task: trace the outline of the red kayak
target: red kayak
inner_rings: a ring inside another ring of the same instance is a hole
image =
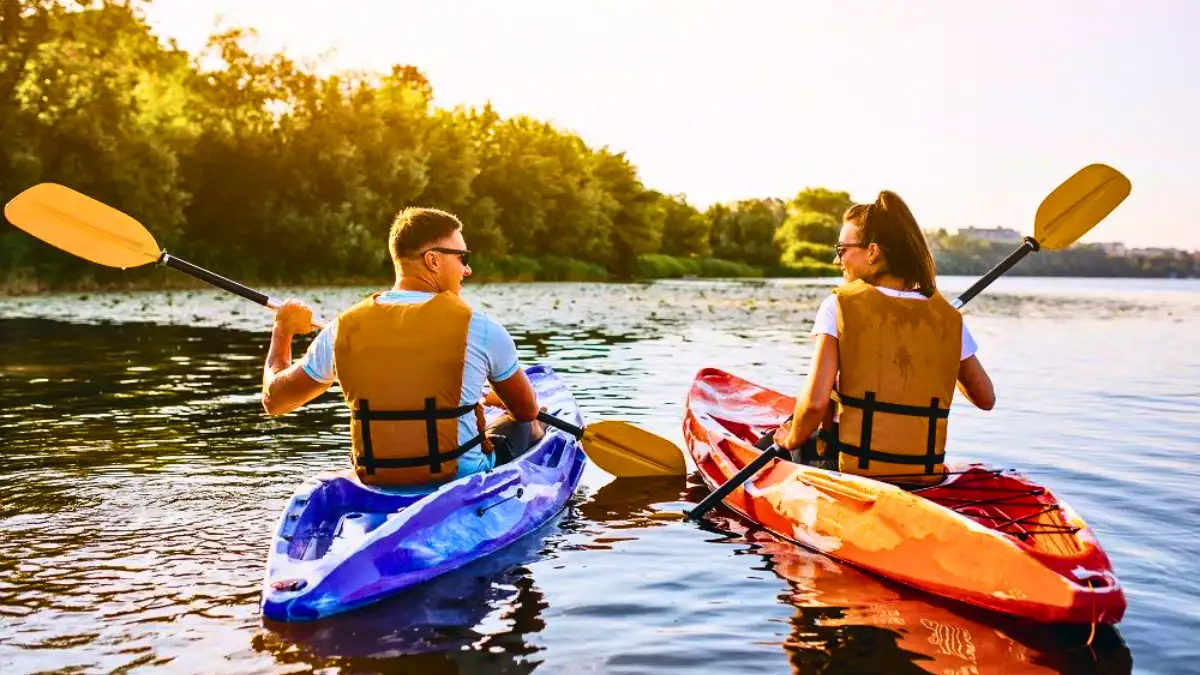
[[[1062,500],[1024,475],[979,464],[946,464],[947,478],[935,485],[909,490],[876,480],[775,459],[724,499],[725,505],[775,535],[908,586],[996,611],[1046,623],[1081,624],[1116,624],[1122,617],[1127,603],[1108,558],[1090,527]],[[792,414],[796,400],[714,368],[699,371],[688,395],[683,431],[689,452],[709,488],[717,488],[760,454],[753,443]]]

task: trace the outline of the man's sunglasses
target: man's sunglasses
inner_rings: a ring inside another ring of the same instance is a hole
[[[433,247],[422,252],[422,257],[425,253],[432,252],[437,252],[445,254],[450,254],[457,255],[460,259],[463,265],[468,266],[470,265],[470,250],[465,250],[441,247]]]

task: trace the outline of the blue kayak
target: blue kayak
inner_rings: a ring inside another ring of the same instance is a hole
[[[350,470],[313,478],[299,486],[280,516],[268,558],[262,594],[263,618],[282,622],[314,620],[369,604],[486,556],[533,532],[560,512],[577,487],[587,460],[580,443],[573,435],[549,427],[545,437],[517,460],[485,472],[450,481],[431,491],[365,487]],[[580,409],[565,385],[548,366],[533,366],[526,371],[546,412],[576,426],[584,426]],[[503,412],[488,408],[489,421]]]

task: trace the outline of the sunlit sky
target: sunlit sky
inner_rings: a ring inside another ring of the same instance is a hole
[[[716,201],[769,196],[787,198],[806,185],[846,190],[858,201],[872,200],[880,189],[895,190],[909,203],[924,229],[1008,226],[1029,234],[1038,204],[1055,186],[1085,164],[1102,161],[1123,171],[1133,182],[1132,195],[1083,241],[1122,241],[1132,245],[1200,249],[1200,40],[1200,0],[1030,0],[982,2],[956,0],[808,2],[660,1],[649,0],[461,2],[449,0],[154,0],[145,13],[158,33],[195,52],[218,27],[249,26],[259,31],[255,49],[321,60],[321,68],[385,70],[395,63],[416,65],[431,79],[437,106],[492,104],[502,115],[527,114],[582,136],[589,145],[626,151],[649,187],[685,196],[700,209]]]

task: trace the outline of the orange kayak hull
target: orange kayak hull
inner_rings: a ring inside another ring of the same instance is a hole
[[[894,581],[935,594],[1010,615],[1053,624],[1117,624],[1126,607],[1124,593],[1108,559],[1091,529],[1064,501],[1020,473],[979,464],[947,464],[948,477],[937,485],[910,491],[876,480],[775,459],[724,499],[724,505],[773,534]],[[718,487],[759,454],[754,440],[780,424],[795,408],[795,399],[716,369],[700,370],[688,394],[683,432],[689,452],[709,488]]]

